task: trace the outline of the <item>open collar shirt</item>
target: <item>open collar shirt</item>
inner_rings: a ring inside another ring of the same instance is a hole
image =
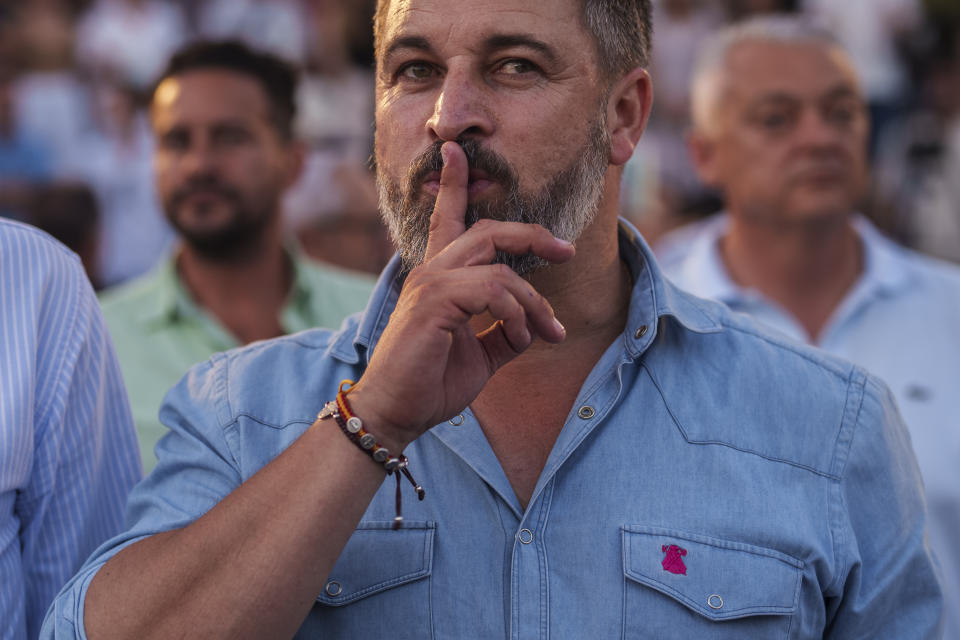
[[[391,478],[375,496],[296,637],[307,638],[707,638],[936,638],[941,602],[925,535],[923,493],[907,435],[885,386],[859,368],[772,335],[716,303],[694,298],[665,281],[641,238],[625,223],[621,229],[621,254],[635,281],[626,329],[599,359],[580,391],[525,509],[520,505],[479,424],[468,409],[448,423],[438,424],[408,447],[405,453],[427,497],[419,503],[405,486],[404,528],[392,531],[395,492]],[[365,313],[350,320],[340,332],[310,331],[220,355],[197,367],[168,396],[161,414],[172,433],[159,443],[159,467],[136,488],[129,504],[130,530],[103,546],[61,594],[47,617],[44,637],[83,638],[83,600],[94,573],[119,550],[145,536],[190,524],[279,454],[307,429],[343,378],[359,379],[395,305],[403,278],[395,259],[383,274]]]
[[[890,386],[908,428],[925,483],[932,546],[941,566],[947,610],[947,638],[960,639],[960,514],[960,298],[960,268],[919,255],[893,243],[861,216],[853,220],[863,248],[863,273],[833,314],[814,345],[861,365]],[[728,274],[718,247],[730,221],[724,214],[668,237],[659,253],[664,272],[679,286],[700,296],[720,300],[732,308],[747,314],[797,340],[809,340],[801,326],[786,310],[756,291],[738,286]]]

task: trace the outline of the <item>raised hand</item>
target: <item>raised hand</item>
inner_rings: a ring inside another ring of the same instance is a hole
[[[531,285],[506,266],[491,264],[498,250],[520,255],[530,252],[553,263],[568,261],[575,254],[572,244],[556,238],[539,225],[481,220],[466,231],[464,220],[467,203],[468,165],[462,149],[454,142],[446,142],[442,149],[444,161],[424,262],[409,273],[395,309],[363,376],[349,396],[355,412],[362,417],[379,440],[397,451],[432,426],[457,414],[477,396],[492,375],[503,365],[524,351],[536,337],[555,343],[564,340],[565,332],[547,301]],[[469,324],[473,317],[488,312],[495,322],[477,334]]]

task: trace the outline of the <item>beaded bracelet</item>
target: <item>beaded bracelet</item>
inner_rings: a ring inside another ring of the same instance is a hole
[[[327,403],[317,416],[319,421],[333,417],[343,433],[359,448],[366,453],[376,462],[382,465],[388,475],[395,474],[397,483],[395,504],[396,514],[393,525],[393,529],[399,529],[403,523],[401,504],[401,472],[414,487],[420,501],[425,498],[425,491],[414,479],[408,469],[408,459],[402,454],[393,457],[387,448],[383,447],[377,443],[375,437],[364,429],[362,421],[353,413],[346,399],[346,394],[352,389],[353,381],[344,379],[340,385],[336,399]]]

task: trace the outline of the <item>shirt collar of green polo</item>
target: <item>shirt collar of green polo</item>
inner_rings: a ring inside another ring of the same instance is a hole
[[[154,326],[169,326],[179,324],[193,324],[203,328],[217,345],[217,350],[226,350],[240,345],[236,338],[227,330],[219,320],[195,302],[178,274],[177,265],[178,252],[174,252],[156,268],[151,279],[153,290],[140,318],[142,322]],[[315,294],[311,287],[306,271],[305,259],[299,248],[294,245],[288,245],[285,250],[294,271],[291,288],[280,314],[282,327],[287,334],[312,327],[310,308]]]

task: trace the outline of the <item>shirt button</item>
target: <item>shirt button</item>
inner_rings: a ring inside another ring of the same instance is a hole
[[[635,339],[639,339],[643,338],[646,334],[648,330],[647,325],[641,325],[636,331],[634,335]]]
[[[342,587],[340,583],[335,581],[331,581],[326,584],[325,590],[328,595],[332,597],[336,597],[342,593]]]
[[[517,537],[521,543],[526,545],[531,543],[533,539],[533,532],[530,530],[525,528],[520,530]]]
[[[707,600],[707,604],[713,609],[718,610],[723,607],[723,600],[718,594],[714,594],[709,596]]]
[[[588,420],[595,416],[595,410],[592,406],[584,405],[578,411],[578,415],[581,419]]]

